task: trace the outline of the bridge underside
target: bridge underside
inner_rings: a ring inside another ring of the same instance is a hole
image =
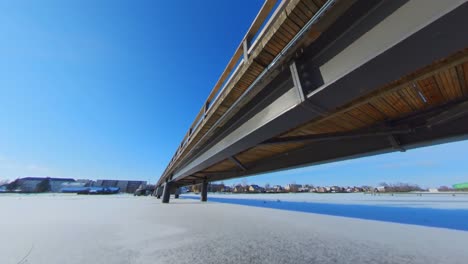
[[[468,25],[468,4],[457,1],[360,1],[350,6],[326,28],[314,42],[298,49],[275,71],[271,72],[262,90],[254,96],[236,113],[194,154],[176,167],[164,180],[176,186],[181,186],[220,180],[394,151],[405,151],[412,148],[465,139],[468,135],[468,35],[463,25]]]
[[[405,81],[387,88],[383,91],[357,100],[336,113],[308,122],[281,135],[264,141],[251,148],[231,156],[203,170],[198,171],[188,176],[174,179],[183,185],[200,183],[205,179],[215,181],[286,169],[396,151],[404,151],[413,148],[461,140],[468,138],[468,81],[468,51],[465,50],[435,65],[430,66],[418,74],[414,73],[416,78],[404,78]],[[283,119],[277,121],[279,126],[305,114],[315,115],[315,109],[308,109],[307,100],[296,109]],[[265,129],[273,129],[275,124],[271,123]]]

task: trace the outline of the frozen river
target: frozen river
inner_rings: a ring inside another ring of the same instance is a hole
[[[305,193],[255,194],[250,194],[210,193],[209,198],[249,199],[253,200],[270,201],[309,202],[315,203],[332,204],[361,205],[383,206],[396,207],[427,208],[448,209],[464,209],[468,210],[468,194],[462,193],[453,195],[452,193],[447,194],[441,193],[422,193],[421,196],[415,193],[391,194],[384,194],[374,195],[362,193],[326,193],[322,194],[316,193]],[[198,197],[196,194],[188,193],[185,197]]]
[[[468,195],[461,193],[456,194],[426,193],[386,194],[374,195],[361,193],[343,194],[289,193],[283,194],[210,194],[210,200],[216,202],[285,210],[328,215],[408,224],[468,231]],[[198,199],[198,195],[186,194],[182,198]]]
[[[65,263],[69,264],[94,263],[140,264],[153,263],[185,263],[189,264],[206,263],[296,263],[466,263],[468,238],[468,232],[451,229],[345,217],[297,211],[272,209],[267,207],[251,206],[212,202],[216,199],[226,199],[225,195],[209,195],[210,202],[204,203],[191,199],[171,199],[171,204],[163,204],[153,197],[136,197],[127,195],[103,196],[47,195],[0,195],[0,264]],[[285,204],[294,202],[300,204],[304,201],[302,195],[283,195],[279,203],[276,196],[254,196],[262,199],[232,195],[238,200],[248,201],[253,200],[263,204]],[[340,196],[323,195],[320,203],[331,206],[343,205],[333,201]],[[454,209],[429,209],[426,204],[424,209],[450,212]],[[354,204],[349,206],[373,206]],[[392,205],[385,208],[400,208]],[[307,200],[312,206],[317,204]]]

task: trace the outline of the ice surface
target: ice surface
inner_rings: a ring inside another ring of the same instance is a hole
[[[468,209],[463,207],[464,200],[458,198],[443,197],[439,196],[437,200],[421,199],[412,200],[400,199],[403,197],[395,197],[396,199],[383,200],[378,196],[368,195],[368,199],[365,200],[355,199],[363,196],[356,196],[356,194],[325,194],[317,196],[316,194],[284,194],[256,195],[250,194],[242,195],[218,194],[209,196],[210,201],[215,202],[284,210],[328,215],[389,222],[408,224],[468,231]],[[199,196],[187,194],[182,198],[195,199],[199,199]],[[434,206],[435,202],[439,206]],[[283,197],[287,199],[279,199]]]
[[[137,197],[126,195],[104,196],[48,195],[0,195],[0,263],[17,263],[31,250],[24,263],[107,263],[191,263],[403,263],[465,263],[468,258],[466,247],[468,240],[468,232],[321,215],[210,202],[206,203],[187,199],[171,199],[171,204],[163,204],[153,197]]]
[[[453,195],[440,193],[425,193],[420,196],[410,193],[396,194],[392,195],[383,193],[384,194],[374,195],[362,193],[326,193],[322,194],[318,193],[276,193],[246,194],[216,193],[210,193],[209,197],[229,198],[238,199],[256,199],[268,201],[274,201],[311,202],[321,203],[344,204],[367,205],[406,207],[428,208],[449,209],[468,209],[468,195],[462,193]],[[194,196],[193,192],[184,195],[187,196]]]

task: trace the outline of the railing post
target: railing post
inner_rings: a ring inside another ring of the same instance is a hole
[[[205,105],[203,118],[206,118],[207,117],[207,113],[210,106],[210,102],[208,100]]]
[[[247,39],[244,39],[243,42],[243,51],[244,59],[244,63],[247,63],[248,59],[248,43]]]

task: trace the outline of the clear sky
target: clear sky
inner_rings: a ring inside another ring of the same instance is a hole
[[[19,1],[0,1],[0,37],[0,179],[11,179],[28,176],[49,176],[54,177],[136,179],[155,181],[160,175],[262,4],[263,0],[216,1],[90,0],[57,0]],[[468,141],[399,153],[391,154],[247,178],[250,183],[286,184],[291,182],[319,184],[376,184],[382,181],[419,183],[424,186],[451,184],[468,180]],[[227,183],[240,182],[237,178]]]

